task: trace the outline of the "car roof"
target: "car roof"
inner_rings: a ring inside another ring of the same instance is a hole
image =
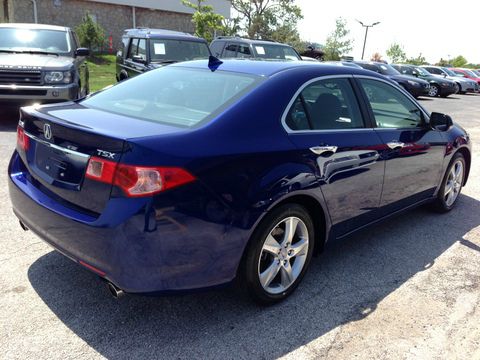
[[[38,29],[45,30],[67,31],[69,31],[68,27],[52,25],[43,24],[23,23],[0,23],[0,28],[16,28],[34,30],[40,30]]]
[[[300,61],[275,61],[248,59],[221,59],[222,63],[218,66],[218,70],[243,73],[260,76],[264,76],[268,77],[280,72],[293,69],[304,68],[309,68],[317,70],[326,75],[333,75],[352,74],[373,76],[385,79],[385,77],[367,70],[353,67],[324,64],[320,62]],[[169,67],[178,67],[208,69],[208,60],[196,60],[169,65]]]
[[[153,38],[176,39],[187,39],[191,41],[198,41],[205,42],[205,39],[183,32],[175,31],[163,29],[145,28],[136,28],[132,29],[128,29],[124,30],[124,36],[134,37]]]
[[[291,47],[290,45],[274,41],[258,39],[251,39],[239,37],[231,36],[220,36],[215,38],[212,42],[215,41],[238,41],[245,42],[251,44],[275,45],[283,46],[287,46]]]

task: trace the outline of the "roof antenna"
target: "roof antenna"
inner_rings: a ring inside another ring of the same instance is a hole
[[[214,72],[223,62],[219,59],[216,57],[212,55],[210,55],[209,58],[208,66],[211,71]]]

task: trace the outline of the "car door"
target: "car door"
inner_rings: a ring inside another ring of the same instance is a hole
[[[340,236],[373,220],[380,201],[384,172],[384,167],[378,151],[382,149],[382,142],[378,135],[365,120],[365,109],[362,109],[353,89],[351,77],[327,77],[308,83],[298,91],[284,119],[284,124],[291,140],[301,152],[303,158],[315,164],[321,192],[327,205],[332,224],[332,235]]]
[[[88,74],[86,59],[84,56],[74,56],[74,65],[78,72],[79,80],[80,84],[79,93],[79,98],[87,95],[89,91]],[[80,43],[78,38],[75,32],[71,30],[70,34],[70,38],[72,43],[73,51],[80,47]]]
[[[125,61],[126,66],[125,67],[129,77],[133,77],[145,71],[146,69],[147,54],[146,39],[138,38],[132,38],[127,55]]]
[[[442,133],[432,129],[428,125],[427,113],[410,97],[397,87],[384,80],[378,79],[357,77],[359,87],[363,90],[371,116],[375,125],[375,131],[382,140],[385,149],[381,154],[385,162],[385,177],[381,202],[382,208],[387,206],[393,211],[433,196],[442,175],[441,171],[447,142]]]

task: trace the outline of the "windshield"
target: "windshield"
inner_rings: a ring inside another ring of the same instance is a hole
[[[183,127],[192,127],[207,119],[211,119],[233,102],[260,82],[262,78],[258,76],[220,71],[212,71],[206,67],[206,69],[196,69],[167,66],[130,79],[82,101],[82,105],[88,107],[144,120]]]
[[[472,77],[477,77],[477,75],[471,71],[470,70],[466,70],[466,69],[462,71]]]
[[[38,29],[8,28],[0,28],[0,50],[16,52],[44,52],[56,54],[63,54],[70,53],[71,49],[70,43],[68,37],[68,32],[64,31]]]
[[[427,76],[431,76],[431,75],[428,71],[423,68],[419,67],[415,67],[415,69],[420,75]]]
[[[202,42],[187,41],[183,40],[159,39],[150,39],[150,50],[151,62],[175,62],[209,58],[210,54],[206,43]]]
[[[254,45],[255,52],[257,58],[265,59],[286,60],[301,60],[300,56],[296,52],[294,49],[288,46],[276,44],[263,44],[259,45]]]
[[[452,71],[447,68],[442,68],[442,70],[446,72],[448,76],[455,76],[453,77],[459,76]]]
[[[480,77],[480,71],[478,70],[470,70],[478,77]]]
[[[398,75],[401,73],[395,69],[391,66],[387,64],[379,64],[378,67],[380,73],[384,75]]]

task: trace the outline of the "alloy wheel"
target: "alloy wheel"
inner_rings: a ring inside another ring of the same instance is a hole
[[[460,193],[463,182],[464,172],[464,167],[462,161],[459,160],[454,163],[449,172],[447,180],[445,184],[444,194],[444,198],[445,202],[448,207],[452,206],[455,201]]]
[[[260,283],[265,291],[271,294],[278,294],[284,292],[296,281],[305,265],[309,248],[309,236],[306,224],[302,220],[297,217],[287,217],[274,226],[265,240],[260,255],[258,262],[258,274]]]
[[[435,97],[437,96],[439,91],[437,90],[439,90],[437,86],[433,85],[432,85],[429,90],[428,95],[431,97]]]

